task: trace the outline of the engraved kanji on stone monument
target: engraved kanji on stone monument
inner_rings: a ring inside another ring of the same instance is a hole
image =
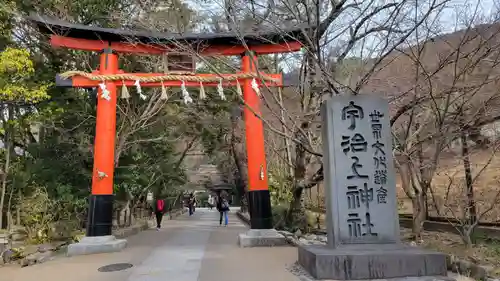
[[[343,148],[344,153],[346,154],[351,151],[354,152],[366,152],[367,150],[368,143],[367,143],[362,135],[358,133],[351,137],[349,136],[342,136],[342,142],[341,144]]]
[[[373,136],[376,140],[372,147],[374,150],[373,154],[373,158],[375,161],[375,172],[374,176],[373,183],[381,186],[377,191],[377,202],[380,204],[386,204],[387,189],[383,186],[387,184],[387,165],[385,162],[386,158],[385,157],[385,145],[378,140],[381,139],[381,132],[383,127],[380,122],[384,115],[375,109],[373,112],[368,115],[371,117],[371,125]]]
[[[369,114],[371,121],[371,126],[374,138],[377,140],[381,138],[382,137],[381,133],[382,125],[380,122],[380,118],[381,118],[385,115],[376,110],[373,111],[373,112]]]
[[[385,169],[387,168],[386,161],[386,160],[385,156],[375,157],[375,156],[373,157],[374,161],[375,169],[378,169],[382,167]]]
[[[362,235],[361,230],[361,225],[362,223],[358,213],[352,213],[348,215],[347,223],[348,223],[349,232],[349,236],[352,237],[358,237]]]
[[[349,119],[350,121],[349,130],[354,130],[356,127],[356,119],[363,119],[364,117],[364,112],[362,108],[354,103],[354,101],[350,101],[349,104],[342,109],[342,120],[346,120]]]
[[[372,143],[372,148],[374,148],[374,156],[385,155],[385,153],[384,149],[385,145],[377,140],[373,145]]]
[[[334,96],[323,105],[324,130],[324,152],[329,154],[324,161],[324,170],[327,187],[327,215],[329,244],[335,247],[342,244],[373,243],[391,243],[399,240],[399,226],[398,222],[392,151],[392,139],[389,122],[388,104],[385,100],[372,96]]]
[[[347,180],[364,180],[362,188],[354,190],[358,186],[348,186],[346,194],[348,201],[348,209],[354,209],[348,216],[346,221],[349,228],[349,235],[351,239],[357,239],[358,237],[365,236],[367,232],[371,237],[373,225],[370,220],[369,207],[370,202],[373,201],[373,188],[368,188],[367,182],[370,177],[366,174],[362,174],[363,165],[358,156],[351,156],[352,163],[351,168],[351,174],[346,177]],[[364,136],[361,133],[357,132],[356,123],[356,119],[359,119],[360,125],[364,120],[364,109],[352,101],[342,109],[342,120],[350,119],[350,124],[348,129],[353,131],[352,137],[348,135],[342,135],[341,147],[343,147],[343,151],[346,155],[350,152],[351,154],[362,155],[367,153],[367,143]],[[362,220],[360,217],[360,202],[364,203],[366,222],[362,224]],[[361,230],[362,226],[367,231],[363,232]]]
[[[372,229],[374,225],[371,222],[371,216],[369,212],[366,212],[365,215],[365,222],[363,225],[365,232],[364,230],[363,236],[378,236],[378,234],[374,232],[373,231]]]
[[[349,209],[355,209],[360,207],[360,196],[358,186],[348,186],[347,189],[346,195]]]
[[[378,189],[377,190],[377,202],[380,204],[385,204],[387,203],[386,199],[387,195],[387,189],[382,186]]]
[[[362,179],[368,179],[369,177],[368,175],[361,173],[360,174],[360,169],[364,167],[363,166],[360,162],[359,157],[355,156],[352,156],[351,159],[352,164],[351,167],[351,173],[345,178],[349,179],[353,179],[357,178]]]
[[[374,181],[375,184],[379,184],[384,185],[387,183],[387,170],[383,169],[385,170],[375,170]]]
[[[361,202],[365,204],[367,212],[369,210],[370,202],[372,202],[374,197],[374,195],[373,188],[368,188],[368,184],[366,183],[365,182],[363,188],[359,190],[361,201]]]
[[[364,219],[361,219],[359,213],[350,213],[347,220],[349,231],[349,236],[352,238],[356,238],[364,236],[378,236],[378,234],[372,230],[374,226],[372,223],[371,216],[369,212],[364,212]]]

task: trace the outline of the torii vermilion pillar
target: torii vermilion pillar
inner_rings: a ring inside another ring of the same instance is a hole
[[[243,94],[245,103],[248,107],[244,107],[244,115],[246,143],[248,174],[248,203],[251,220],[251,229],[269,229],[273,228],[271,207],[266,164],[266,158],[264,140],[264,130],[262,120],[253,113],[261,115],[260,106],[260,98],[252,87],[250,79],[246,79],[243,86]],[[247,52],[242,58],[242,72],[256,72],[256,64],[257,57],[251,52]]]
[[[133,35],[135,40],[133,44],[129,43],[129,38],[123,32],[112,29],[93,29],[89,27],[56,21],[38,16],[30,18],[44,32],[51,36],[50,42],[53,47],[61,47],[78,50],[101,52],[99,70],[86,75],[73,75],[64,79],[58,76],[56,82],[57,86],[98,88],[95,144],[94,149],[94,162],[87,228],[87,244],[79,250],[75,250],[75,254],[111,251],[123,246],[110,245],[117,242],[106,241],[107,247],[102,246],[101,239],[93,240],[89,238],[111,237],[112,231],[113,184],[115,149],[116,125],[117,88],[123,85],[133,87],[136,81],[130,79],[128,75],[135,77],[163,77],[166,73],[124,73],[119,67],[118,53],[158,55],[176,51],[179,47],[174,44],[168,45],[169,39],[158,38],[155,42],[166,41],[162,44],[151,44],[151,37]],[[243,44],[236,35],[225,40],[232,43],[222,43],[216,35],[212,38],[205,35],[203,40],[196,38],[177,38],[177,42],[182,42],[189,48],[204,46],[197,50],[198,54],[212,56],[242,56],[242,71],[236,75],[244,75],[236,80],[229,78],[235,74],[194,74],[194,76],[215,81],[203,82],[204,86],[217,86],[223,77],[225,87],[242,85],[245,105],[244,114],[248,168],[248,199],[252,229],[271,229],[273,226],[267,174],[263,124],[260,118],[260,98],[253,84],[256,80],[260,86],[282,86],[282,74],[258,74],[262,79],[249,78],[250,73],[255,76],[257,55],[299,51],[301,47],[300,42],[283,38],[297,38],[297,34],[301,34],[303,30],[299,29],[288,34],[259,35],[259,40],[253,37]],[[199,82],[184,78],[176,80],[148,81],[140,83],[141,87],[180,87],[182,83],[187,87],[199,87]],[[91,75],[123,75],[127,76],[117,79],[106,78],[101,81]],[[270,38],[281,38],[282,42],[268,44]],[[104,94],[100,83],[104,83],[108,94]],[[88,244],[97,245],[89,251]],[[167,33],[164,38],[172,38]],[[65,33],[65,36],[56,35]]]
[[[106,87],[110,94],[110,100],[104,100],[102,97],[102,90],[98,89],[98,96],[96,118],[96,132],[94,144],[94,158],[91,194],[89,202],[88,218],[86,230],[87,236],[104,236],[111,235],[113,208],[114,169],[116,124],[117,86],[115,82],[106,82]],[[118,55],[113,53],[112,49],[104,49],[100,57],[99,74],[115,74],[119,71],[118,62]]]

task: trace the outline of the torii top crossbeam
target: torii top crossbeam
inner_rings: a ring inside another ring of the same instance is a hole
[[[74,24],[37,15],[32,15],[28,18],[36,24],[42,32],[51,35],[51,44],[55,47],[64,47],[77,50],[96,51],[101,51],[105,48],[111,47],[115,52],[132,53],[161,54],[173,51],[185,51],[179,47],[179,43],[200,55],[213,56],[243,55],[248,49],[256,54],[265,54],[295,52],[301,49],[304,33],[310,28],[298,28],[294,29],[256,32],[250,34],[224,33],[196,34],[185,34],[163,33],[106,28]]]
[[[50,35],[50,42],[52,46],[79,50],[100,52],[106,49],[110,49],[115,53],[124,53],[158,55],[173,53],[194,53],[204,56],[224,56],[243,55],[251,51],[254,55],[265,54],[295,52],[300,50],[302,46],[301,42],[309,28],[298,28],[287,30],[278,30],[263,32],[256,32],[248,34],[226,33],[198,34],[177,34],[127,30],[97,27],[71,23],[42,16],[33,13],[28,19],[36,25],[41,32]],[[269,86],[282,86],[282,74],[273,74],[241,72],[234,74],[196,74],[181,80],[180,75],[165,77],[165,73],[143,73],[127,74],[120,70],[116,70],[114,78],[116,86],[133,86],[136,80],[140,80],[141,86],[146,87],[173,86],[178,87],[182,85],[198,87],[201,81],[206,86],[217,86],[223,80],[223,86],[234,86],[249,75],[258,76],[256,83]],[[90,73],[93,75],[82,75],[74,71],[71,76],[61,77],[59,74],[56,78],[56,85],[70,87],[97,87],[102,80],[98,77],[98,72]],[[112,80],[108,74],[107,80]]]

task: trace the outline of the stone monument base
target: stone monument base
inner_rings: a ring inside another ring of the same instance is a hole
[[[298,253],[298,262],[307,272],[317,279],[351,280],[372,279],[382,279],[404,277],[433,276],[447,276],[446,255],[441,253],[425,250],[415,247],[407,246],[399,244],[357,244],[355,245],[343,245],[335,249],[322,245],[315,245],[299,246]]]
[[[74,244],[70,244],[67,249],[67,256],[85,255],[90,254],[105,253],[114,252],[118,252],[125,248],[127,243],[126,239],[117,239],[112,235],[107,236],[87,237],[82,238],[80,242]]]
[[[288,244],[284,236],[276,231],[275,229],[251,229],[245,233],[239,234],[238,240],[240,247],[267,247],[280,246],[284,246]]]

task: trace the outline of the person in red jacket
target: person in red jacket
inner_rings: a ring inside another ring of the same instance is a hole
[[[161,227],[161,223],[164,213],[165,205],[164,200],[158,199],[157,199],[154,207],[157,224],[157,229],[158,231]]]

